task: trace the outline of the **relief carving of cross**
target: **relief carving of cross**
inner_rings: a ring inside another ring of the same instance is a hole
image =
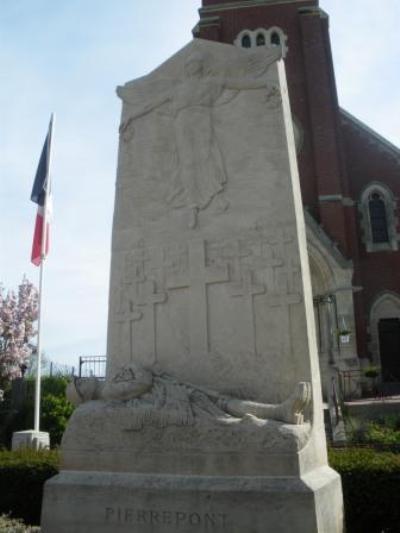
[[[119,325],[119,332],[118,336],[120,343],[120,348],[123,353],[128,353],[131,361],[133,358],[133,335],[134,323],[142,319],[143,315],[142,311],[135,306],[133,302],[129,298],[129,289],[126,289],[128,294],[121,289],[119,297],[119,308],[114,316],[114,322]]]
[[[228,266],[216,268],[206,266],[205,242],[202,240],[195,240],[188,243],[188,273],[179,275],[170,275],[167,279],[167,290],[189,289],[189,329],[190,349],[191,353],[205,354],[210,352],[208,326],[208,286],[212,284],[223,283],[229,281],[229,275]]]
[[[242,279],[241,283],[232,284],[230,287],[230,292],[232,297],[241,297],[243,306],[242,322],[245,324],[245,329],[253,340],[253,352],[255,356],[257,353],[256,320],[255,321],[254,303],[254,297],[265,293],[265,286],[260,284],[258,285],[253,283],[253,272],[249,269],[245,269],[242,275]]]
[[[146,281],[137,285],[136,293],[133,299],[135,305],[143,314],[143,324],[141,348],[142,353],[138,354],[147,361],[157,361],[157,339],[156,316],[156,305],[166,302],[167,296],[167,292],[156,292],[155,282],[147,279]],[[131,337],[131,345],[133,345],[133,340]]]

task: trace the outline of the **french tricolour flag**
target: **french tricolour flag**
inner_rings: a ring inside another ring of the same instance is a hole
[[[38,205],[32,248],[31,259],[33,265],[40,266],[43,259],[47,256],[49,249],[49,233],[52,208],[51,186],[50,173],[50,157],[53,126],[53,115],[50,122],[49,128],[41,154],[35,178],[31,195],[31,200]],[[43,230],[46,226],[46,231]]]

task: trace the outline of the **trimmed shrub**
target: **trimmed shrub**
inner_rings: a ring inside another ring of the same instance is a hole
[[[41,429],[50,433],[50,441],[52,446],[59,445],[69,419],[74,409],[73,405],[65,399],[65,395],[61,396],[57,396],[52,394],[47,394],[43,396],[41,404]]]
[[[375,448],[387,451],[400,452],[400,415],[396,414],[390,414],[392,415],[378,416],[371,420],[358,417],[348,417],[345,419],[346,425],[346,433],[352,446],[356,447],[360,445],[366,445],[375,447]]]
[[[62,376],[46,376],[42,378],[41,391],[41,412],[40,430],[50,432],[50,438],[51,446],[55,446],[59,445],[68,420],[74,409],[73,405],[66,400],[65,391],[69,378]],[[25,380],[26,390],[26,396],[17,412],[10,413],[5,418],[0,412],[0,423],[3,422],[3,427],[0,433],[0,444],[9,447],[11,443],[12,432],[29,429],[33,427],[35,380],[30,378]]]
[[[59,459],[57,451],[37,451],[24,449],[13,452],[7,451],[0,451],[0,514],[7,514],[14,518],[23,519],[25,523],[36,525],[40,524],[40,516],[43,490],[43,486],[46,480],[58,473],[58,467]]]
[[[364,448],[345,448],[343,449],[330,449],[329,454],[330,465],[342,476],[343,492],[344,496],[347,533],[400,533],[400,455],[387,452],[378,452],[372,449]]]

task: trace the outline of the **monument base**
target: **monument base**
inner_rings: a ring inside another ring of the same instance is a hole
[[[205,533],[290,533],[341,533],[343,529],[343,512],[340,476],[328,467],[321,467],[301,477],[233,477],[187,476],[64,471],[46,483],[42,513],[42,533],[112,533],[116,532],[161,533]]]

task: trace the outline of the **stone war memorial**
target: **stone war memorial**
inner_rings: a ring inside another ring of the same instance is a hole
[[[68,394],[78,405],[63,437],[61,473],[46,484],[42,514],[43,532],[234,533],[338,533],[344,531],[340,476],[328,467],[308,261],[296,157],[296,149],[281,47],[252,51],[196,38],[153,72],[116,90],[123,103],[113,233],[108,333],[107,381],[75,381]]]

